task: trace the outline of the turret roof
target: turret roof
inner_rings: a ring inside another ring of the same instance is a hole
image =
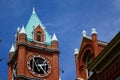
[[[23,34],[21,33],[26,34],[25,29],[23,24],[21,31],[20,29],[20,34]]]
[[[10,53],[15,51],[15,48],[13,44],[12,45],[12,46],[9,52],[10,52]]]
[[[58,40],[55,33],[54,32],[52,39],[52,41],[58,41]]]
[[[51,45],[51,37],[45,29],[45,28],[42,23],[38,16],[37,15],[35,11],[35,8],[33,8],[33,11],[31,16],[27,24],[25,29],[27,36],[27,40],[29,41],[33,41],[33,31],[39,24],[40,26],[43,30],[45,34],[45,43]]]

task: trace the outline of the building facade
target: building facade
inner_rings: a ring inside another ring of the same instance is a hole
[[[54,33],[52,37],[49,35],[46,29],[41,22],[36,13],[34,8],[33,7],[33,11],[29,20],[25,28],[22,25],[22,29],[18,28],[15,38],[15,42],[12,46],[9,53],[8,70],[8,80],[59,80],[59,54],[58,41],[56,36],[55,33]]]
[[[93,28],[91,33],[91,37],[90,37],[86,35],[86,31],[83,31],[83,38],[81,44],[80,49],[75,49],[74,56],[75,54],[76,70],[76,80],[120,80],[120,69],[119,71],[120,67],[120,32],[108,43],[101,41],[97,39],[97,33],[95,29],[96,28]]]

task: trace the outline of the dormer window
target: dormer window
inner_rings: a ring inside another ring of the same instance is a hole
[[[37,41],[41,42],[41,36],[39,35],[37,35]]]
[[[39,42],[44,42],[45,38],[44,40],[44,32],[42,28],[41,28],[39,24],[34,30],[34,41]]]
[[[39,42],[42,42],[43,41],[42,38],[43,35],[39,32],[36,32],[35,35],[35,40]]]

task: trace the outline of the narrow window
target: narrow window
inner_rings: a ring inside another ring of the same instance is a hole
[[[37,37],[37,41],[41,42],[41,35],[38,34]]]

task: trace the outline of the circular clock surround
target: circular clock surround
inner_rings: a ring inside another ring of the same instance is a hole
[[[38,77],[44,77],[48,76],[51,72],[51,65],[49,60],[45,57],[38,54],[34,55],[33,55],[28,58],[27,65],[30,72],[34,75]]]

